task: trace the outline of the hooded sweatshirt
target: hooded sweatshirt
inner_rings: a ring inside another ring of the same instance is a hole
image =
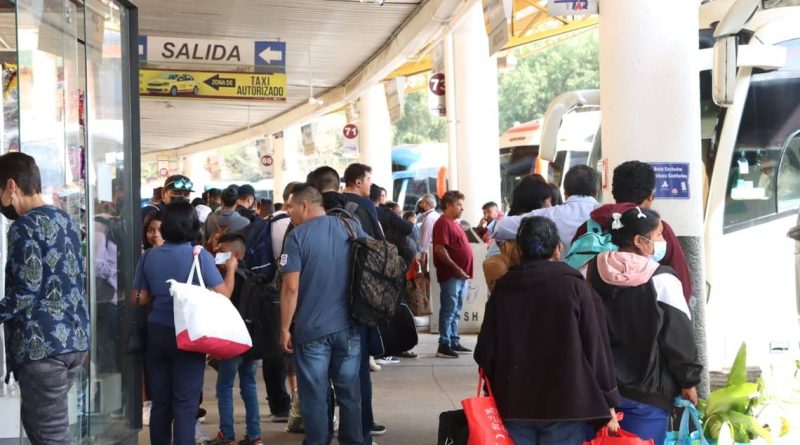
[[[680,282],[669,267],[662,266],[646,257],[628,252],[603,252],[588,264],[587,279],[600,296],[604,305],[619,390],[622,396],[632,400],[670,410],[675,396],[680,394],[681,388],[689,388],[699,384],[702,367],[698,362],[696,345],[688,305],[683,297]]]
[[[544,260],[532,260],[511,268],[505,276],[499,279],[487,306],[474,355],[476,362],[484,369],[491,384],[503,420],[530,420],[541,421],[586,420],[599,426],[610,419],[609,407],[618,406],[619,397],[602,302],[586,283],[580,273],[564,263]]]
[[[360,223],[363,230],[372,238],[379,240],[384,240],[385,236],[380,226],[374,204],[369,199],[350,193],[340,193],[332,191],[322,193],[324,207],[327,212],[333,209],[345,209],[348,202],[352,202],[358,205],[354,213],[354,215]]]
[[[663,229],[663,237],[667,244],[667,249],[664,257],[660,262],[661,265],[670,267],[681,283],[683,295],[687,303],[691,300],[692,293],[691,284],[691,277],[686,259],[676,235],[671,227],[667,222],[662,219]],[[623,213],[633,208],[637,207],[637,204],[631,203],[604,204],[591,212],[590,217],[601,226],[604,232],[611,231],[612,213]],[[572,242],[587,232],[587,226],[585,222],[578,228]]]

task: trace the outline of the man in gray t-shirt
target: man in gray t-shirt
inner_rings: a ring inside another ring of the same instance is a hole
[[[352,246],[342,221],[335,217],[326,216],[321,194],[312,186],[305,184],[294,188],[286,206],[294,228],[287,237],[284,251],[279,260],[282,274],[281,299],[281,345],[286,352],[295,354],[295,360],[302,414],[308,443],[329,443],[331,439],[329,429],[329,382],[333,383],[336,399],[340,409],[339,443],[343,445],[363,445],[359,372],[361,345],[359,333],[353,324],[349,313],[348,300],[352,264],[351,255]],[[358,236],[366,236],[360,228]]]
[[[236,211],[236,207],[238,198],[238,189],[234,186],[230,186],[223,191],[221,196],[222,202],[222,207],[207,217],[204,233],[204,243],[207,243],[214,233],[219,230],[223,230],[227,233],[233,233],[241,230],[250,224],[250,221]]]

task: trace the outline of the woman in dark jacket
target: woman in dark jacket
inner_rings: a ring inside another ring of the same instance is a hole
[[[516,445],[581,445],[586,438],[587,423],[597,427],[607,423],[612,430],[618,429],[613,407],[620,403],[602,303],[576,270],[558,260],[561,250],[557,227],[551,220],[543,217],[531,217],[523,220],[517,233],[517,242],[522,253],[522,264],[511,268],[507,274],[499,280],[487,306],[475,353],[475,360],[485,371],[493,389],[500,413]]]
[[[625,414],[622,427],[644,439],[653,439],[656,445],[664,444],[669,414],[675,397],[680,395],[696,404],[698,399],[695,387],[699,382],[702,368],[697,359],[697,352],[689,308],[683,295],[682,286],[673,269],[658,264],[667,248],[663,235],[663,225],[656,211],[635,207],[621,214],[612,214],[612,240],[619,248],[619,252],[603,252],[588,264],[587,279],[603,300],[619,388],[622,398],[619,408]]]

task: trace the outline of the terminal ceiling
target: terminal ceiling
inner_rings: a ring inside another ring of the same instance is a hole
[[[246,130],[308,102],[311,84],[315,96],[345,83],[379,52],[428,0],[386,0],[382,7],[369,0],[236,0],[224,3],[186,0],[138,0],[140,34],[151,36],[261,40],[279,39],[287,43],[288,98],[286,102],[252,102],[158,98],[149,97],[141,99],[141,131],[142,151],[146,153],[181,148]],[[511,24],[511,39],[506,49],[561,33],[596,25],[598,18],[551,18],[547,13],[546,0],[513,0],[513,20]],[[399,66],[393,75],[405,75],[429,70],[431,45],[424,45],[404,66]]]

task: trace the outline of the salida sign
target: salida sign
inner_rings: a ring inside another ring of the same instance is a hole
[[[153,36],[139,36],[139,61],[146,62],[182,64],[219,64],[239,66],[254,66],[268,68],[272,72],[285,72],[285,64],[286,42],[219,39],[195,39]]]

